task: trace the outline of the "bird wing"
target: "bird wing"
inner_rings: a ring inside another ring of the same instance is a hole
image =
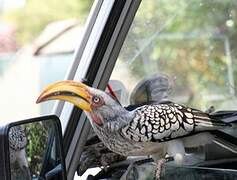
[[[158,142],[162,142],[198,133],[199,132],[213,130],[222,129],[230,124],[223,122],[219,120],[212,119],[208,114],[198,110],[192,108],[188,108],[184,106],[177,104],[168,102],[170,103],[145,105],[134,110],[135,112],[135,116],[132,121],[130,121],[129,125],[125,126],[122,130],[123,135],[128,138],[140,142],[149,141]]]

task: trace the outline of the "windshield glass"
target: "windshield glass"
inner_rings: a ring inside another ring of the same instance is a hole
[[[75,48],[79,45],[83,32],[83,27],[93,1],[83,1],[71,0],[60,2],[52,0],[44,0],[40,1],[36,0],[2,0],[0,4],[0,110],[0,121],[7,121],[26,118],[51,113],[55,102],[49,102],[38,105],[35,102],[39,94],[45,86],[50,83],[64,79],[70,65],[73,59],[73,53]]]
[[[123,85],[123,90],[122,103],[125,105],[137,102],[142,102],[142,100],[137,100],[138,97],[148,100],[153,99],[146,97],[140,97],[139,92],[150,93],[142,88],[141,84],[148,79],[151,80],[158,76],[162,76],[161,80],[167,91],[167,97],[169,100],[203,110],[208,110],[212,105],[217,110],[237,109],[236,97],[237,69],[236,63],[237,53],[237,1],[233,0],[220,1],[218,0],[183,0],[179,1],[171,0],[153,0],[149,1],[142,1],[122,48],[110,80],[120,81]]]

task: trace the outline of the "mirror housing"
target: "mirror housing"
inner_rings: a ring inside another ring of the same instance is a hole
[[[66,180],[66,171],[62,145],[62,136],[61,125],[60,121],[58,117],[54,115],[48,115],[50,116],[45,116],[8,123],[1,123],[0,126],[0,174],[1,180],[13,180],[15,179],[13,174],[18,173],[22,171],[22,179],[31,179],[62,180]],[[19,177],[19,174],[16,175]]]

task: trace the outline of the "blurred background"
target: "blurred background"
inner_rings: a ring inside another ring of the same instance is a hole
[[[236,63],[237,51],[237,0],[221,0],[182,0],[178,1],[172,0],[149,0],[142,1],[125,41],[110,79],[120,81],[126,89],[128,96],[141,80],[157,73],[168,75],[173,83],[172,90],[169,97],[174,101],[204,110],[214,105],[216,109],[236,109],[237,104],[236,99],[237,69]],[[52,112],[53,102],[36,105],[35,100],[44,86],[52,82],[64,79],[73,58],[74,49],[78,46],[83,35],[83,28],[90,9],[94,0],[69,0],[58,3],[58,0],[0,0],[0,113],[0,121],[6,121],[13,119],[20,119]],[[130,102],[126,96],[127,101],[122,103],[127,106]]]
[[[70,0],[59,2],[56,0],[0,0],[0,110],[0,121],[5,121],[28,118],[42,114],[47,114],[51,112],[53,107],[53,102],[45,103],[38,105],[35,104],[36,99],[43,87],[52,82],[64,79],[68,68],[73,59],[73,54],[74,50],[78,45],[83,34],[83,28],[88,14],[93,2],[92,0]]]
[[[237,109],[236,93],[237,73],[237,0],[231,0],[222,1],[218,0],[153,0],[143,1],[141,3],[131,27],[122,48],[117,62],[112,74],[111,79],[123,80],[122,81],[128,92],[131,92],[142,79],[151,77],[158,73],[168,75],[172,83],[172,88],[169,97],[172,101],[188,105],[198,109],[205,110],[212,106],[217,110],[224,110]],[[131,96],[130,101],[124,103],[131,104]]]

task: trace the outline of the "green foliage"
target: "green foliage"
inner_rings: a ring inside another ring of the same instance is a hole
[[[67,0],[63,1],[53,0],[27,0],[25,6],[21,9],[15,10],[7,13],[4,17],[7,21],[10,21],[15,23],[17,27],[17,37],[19,44],[23,44],[32,40],[42,31],[47,24],[53,21],[66,19],[73,18],[77,18],[83,23],[85,19],[94,0]]]
[[[218,0],[182,0],[178,1],[174,0],[150,0],[142,1],[131,28],[121,51],[119,58],[122,62],[127,63],[132,76],[136,77],[138,81],[143,78],[155,73],[164,73],[175,79],[175,87],[174,91],[175,97],[189,97],[181,102],[199,107],[206,106],[212,95],[215,95],[214,99],[230,97],[230,89],[232,88],[230,83],[231,75],[233,75],[235,80],[234,84],[237,84],[237,68],[235,59],[237,58],[237,1],[233,0],[220,1]],[[225,43],[229,44],[231,57],[233,61],[229,66],[229,60],[227,47]]]
[[[26,132],[28,139],[27,147],[26,152],[28,158],[29,166],[33,175],[39,175],[41,169],[43,158],[44,157],[47,144],[48,135],[48,131],[44,126],[42,123],[30,123],[32,124],[28,124],[24,127],[26,128]]]

